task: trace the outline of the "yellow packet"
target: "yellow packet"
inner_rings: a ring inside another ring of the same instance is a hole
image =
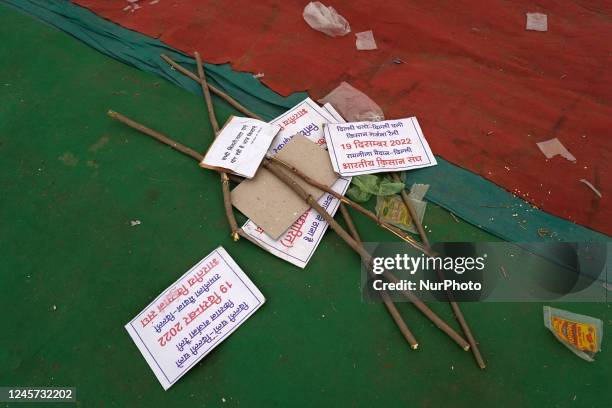
[[[601,342],[603,334],[603,324],[601,320],[584,315],[577,314],[546,306],[544,308],[544,321],[545,325],[555,336],[558,340],[578,356],[590,362],[594,361],[593,357],[601,348]]]

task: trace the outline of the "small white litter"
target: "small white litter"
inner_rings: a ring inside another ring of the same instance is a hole
[[[130,223],[131,226],[133,227],[141,224],[141,221],[139,220],[131,220]]]
[[[377,49],[377,45],[374,38],[373,33],[370,29],[369,31],[360,32],[355,34],[356,36],[356,46],[357,50],[373,50]]]
[[[601,192],[591,183],[585,179],[580,179],[579,181],[583,183],[589,187],[600,199],[602,196]]]
[[[346,35],[351,31],[350,26],[347,20],[339,14],[338,14],[334,8],[330,6],[328,7],[317,1],[318,2],[311,2],[304,8],[303,17],[309,26],[314,29],[333,37]]]
[[[265,75],[266,74],[260,72],[256,74],[253,74],[253,78],[258,79],[264,77]]]
[[[547,30],[547,15],[542,13],[526,13],[526,30],[546,32]]]
[[[560,155],[566,159],[575,163],[576,159],[565,147],[557,138],[554,138],[549,140],[537,143],[537,145],[544,155],[549,159],[557,155]]]

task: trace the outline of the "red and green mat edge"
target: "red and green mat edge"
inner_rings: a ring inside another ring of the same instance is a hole
[[[608,236],[547,213],[538,209],[507,191],[482,177],[438,157],[438,166],[408,172],[408,183],[417,182],[431,184],[427,198],[467,221],[507,241],[513,242],[564,241],[568,242],[609,241]],[[193,59],[159,41],[125,28],[99,17],[87,9],[69,2],[55,2],[47,0],[30,0],[26,1],[4,0],[4,2],[63,30],[102,52],[126,63],[161,76],[194,93],[200,92],[199,86],[172,69],[158,57],[160,53],[168,53],[180,63],[192,67],[196,64]],[[213,65],[207,64],[205,68],[213,83],[255,112],[269,120],[289,108],[305,97],[306,93],[297,93],[287,97],[281,97],[262,84],[250,74],[234,72],[228,65]],[[521,222],[517,222],[517,211]],[[540,231],[549,232],[543,235]],[[436,182],[444,179],[444,183]]]

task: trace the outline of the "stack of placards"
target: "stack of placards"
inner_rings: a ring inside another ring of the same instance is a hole
[[[278,239],[274,239],[265,233],[263,229],[250,220],[243,225],[242,229],[265,249],[271,253],[301,268],[306,266],[317,248],[328,226],[327,222],[314,209],[310,208],[303,213]],[[310,140],[325,147],[325,140],[323,129],[325,124],[344,122],[342,118],[331,105],[327,104],[321,107],[309,98],[307,98],[292,109],[271,121],[270,125],[278,125],[281,129],[273,140],[268,151],[270,155],[278,154],[296,134],[300,133]],[[338,208],[340,201],[327,192],[317,201],[332,217]],[[350,185],[350,178],[341,177],[330,188],[343,195]]]

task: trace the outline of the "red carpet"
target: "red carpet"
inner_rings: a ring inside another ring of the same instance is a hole
[[[380,105],[388,118],[417,116],[434,152],[448,160],[483,176],[548,212],[612,235],[611,174],[612,84],[612,2],[588,1],[560,2],[550,1],[526,2],[471,0],[437,3],[417,1],[393,0],[376,2],[333,0],[330,4],[350,22],[352,33],[344,37],[332,38],[311,29],[302,19],[302,10],[308,1],[260,1],[164,0],[152,5],[146,0],[140,0],[142,8],[133,13],[124,11],[126,0],[77,0],[76,2],[117,23],[161,40],[187,53],[198,49],[208,63],[230,63],[239,71],[264,72],[263,83],[282,94],[306,90],[315,98],[321,97],[344,80],[366,93]],[[573,164],[559,156],[547,161],[535,143],[557,137],[578,160]],[[548,13],[548,32],[525,31],[526,11]],[[375,51],[356,51],[354,32],[373,30],[379,49]],[[580,180],[585,178],[604,194],[600,199]],[[403,60],[403,64],[393,64],[394,57]]]

